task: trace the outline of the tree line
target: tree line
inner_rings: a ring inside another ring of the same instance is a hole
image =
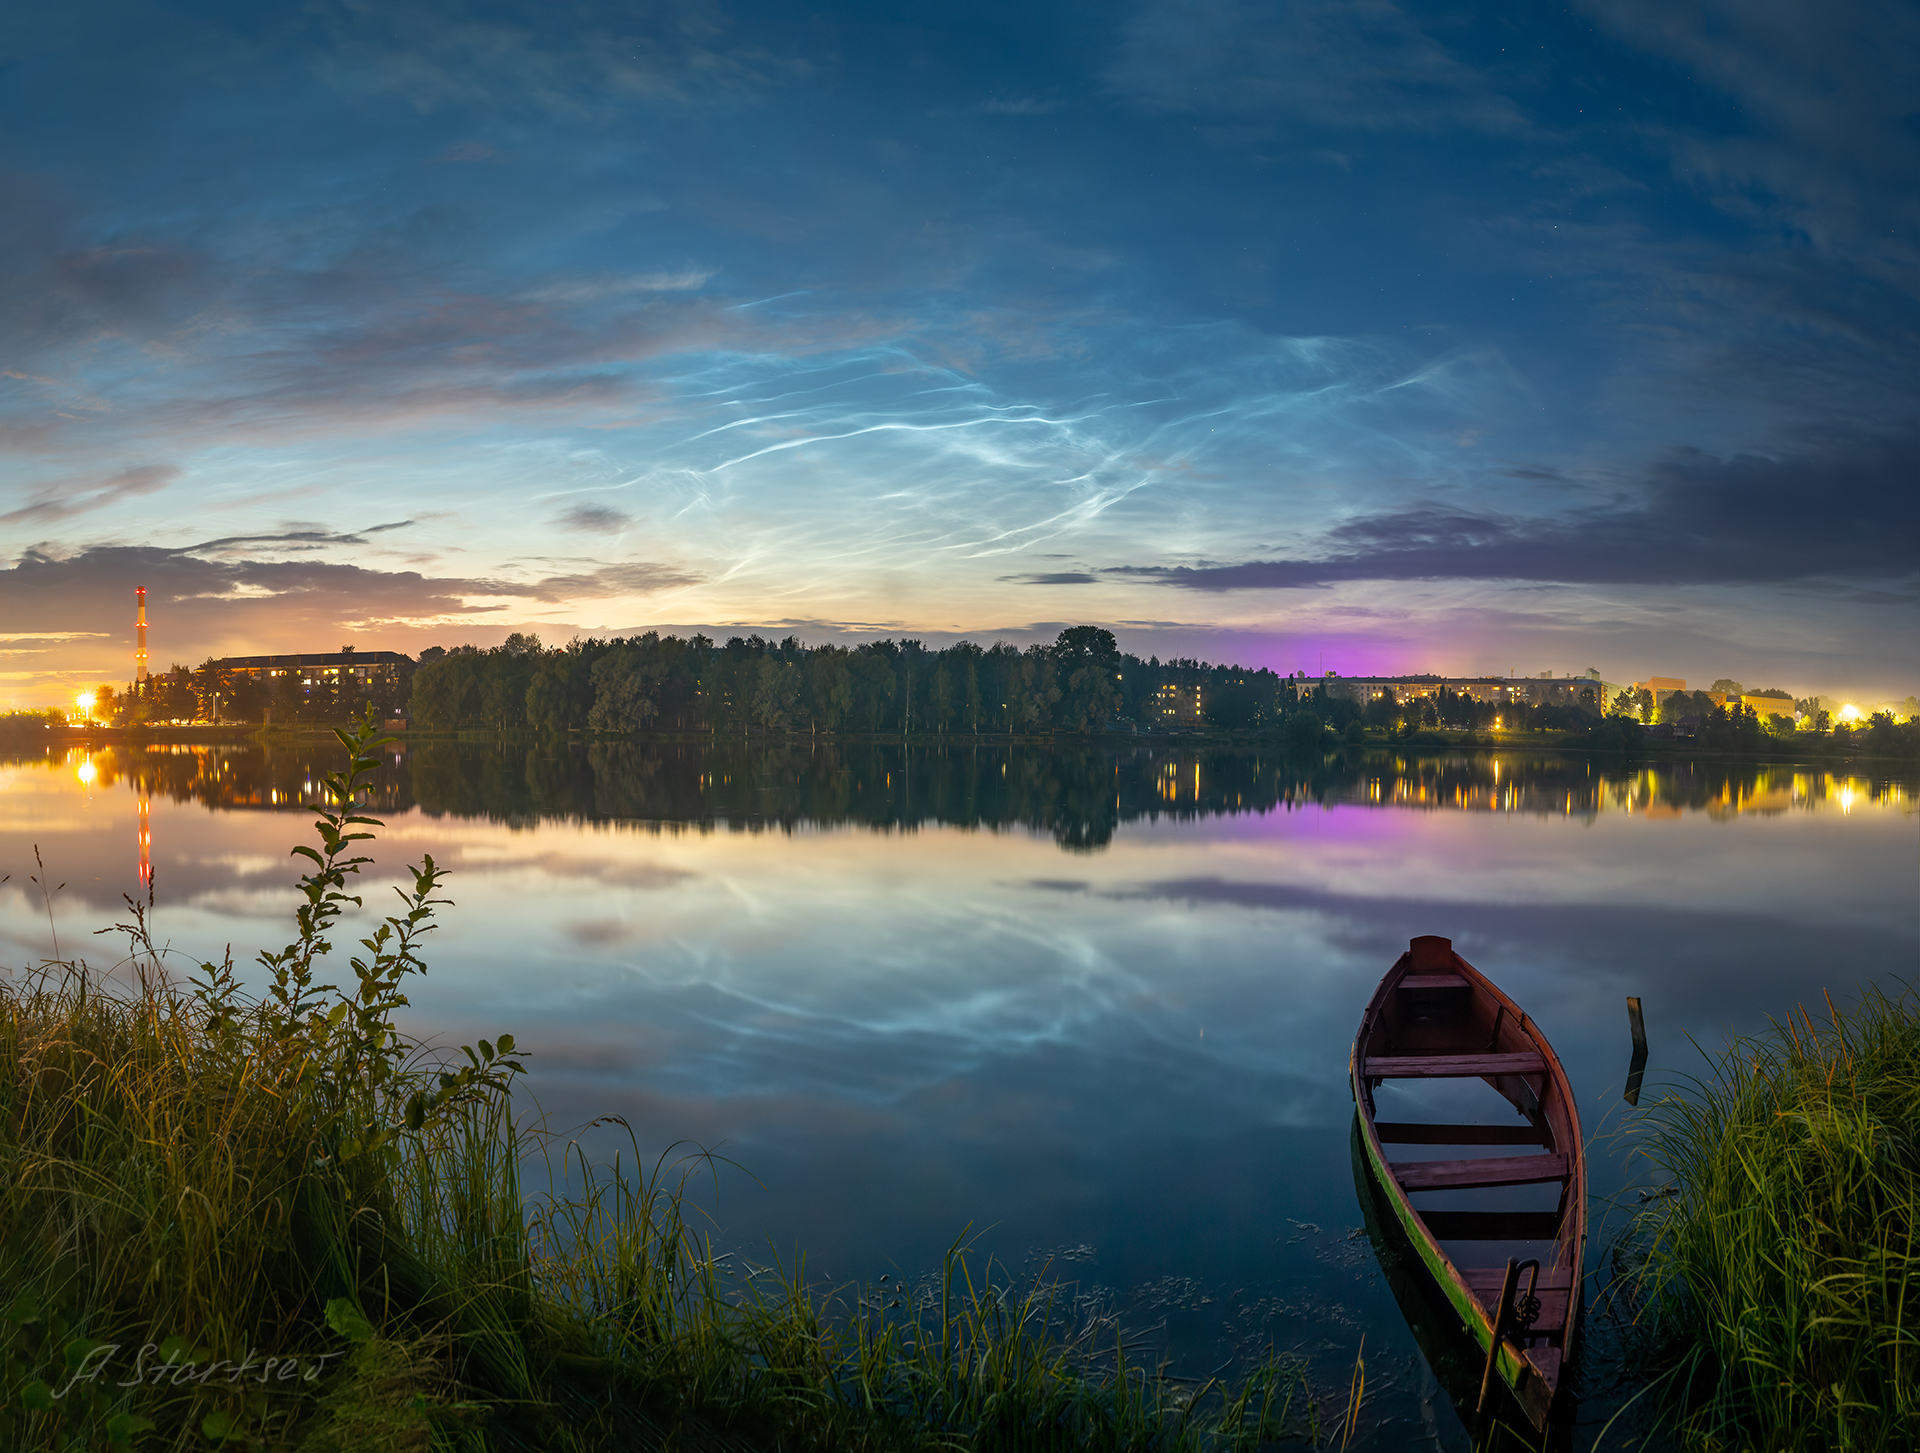
[[[428,649],[413,675],[410,709],[416,723],[427,729],[615,733],[650,731],[957,734],[1093,733],[1113,722],[1152,722],[1157,714],[1156,694],[1164,685],[1198,686],[1206,723],[1226,730],[1277,727],[1298,704],[1297,683],[1272,671],[1186,660],[1143,659],[1120,651],[1110,631],[1076,625],[1049,644],[980,646],[969,641],[934,650],[917,640],[884,640],[853,646],[806,646],[790,636],[776,644],[757,635],[716,643],[704,635],[587,639],[548,649],[534,636],[516,634],[499,648]]]
[[[1165,687],[1198,688],[1204,726],[1276,735],[1301,748],[1377,736],[1418,744],[1427,731],[1576,732],[1592,747],[1632,751],[1651,735],[1684,737],[1700,747],[1778,756],[1785,752],[1920,757],[1920,720],[1902,723],[1884,712],[1858,723],[1832,723],[1815,701],[1797,702],[1782,690],[1743,693],[1780,700],[1781,713],[1758,713],[1738,701],[1739,683],[1717,680],[1712,690],[1737,697],[1719,706],[1704,692],[1621,692],[1603,705],[1594,687],[1563,706],[1481,701],[1445,686],[1430,694],[1384,692],[1362,703],[1344,696],[1340,682],[1206,661],[1125,654],[1105,629],[1076,625],[1048,644],[929,647],[916,639],[883,640],[851,647],[748,636],[717,643],[703,635],[584,639],[549,649],[533,635],[515,634],[499,647],[429,648],[398,682],[283,676],[266,681],[207,661],[196,669],[177,665],[117,694],[109,685],[97,688],[93,720],[122,726],[169,721],[298,724],[339,723],[372,706],[382,715],[405,709],[426,730],[624,735],[642,732],[866,734],[922,737],[1085,734],[1115,725],[1168,725],[1158,693]],[[32,739],[64,715],[13,714],[0,731],[8,741]],[[1797,733],[1789,713],[1798,706],[1809,716]]]

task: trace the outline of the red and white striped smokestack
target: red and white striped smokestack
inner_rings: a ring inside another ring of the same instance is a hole
[[[147,626],[146,611],[146,587],[137,587],[136,591],[137,607],[136,636],[136,681],[144,683],[148,677]]]

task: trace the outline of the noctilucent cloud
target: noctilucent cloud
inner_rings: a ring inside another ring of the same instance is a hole
[[[24,707],[131,674],[132,587],[148,586],[155,666],[244,651],[419,647],[677,626],[831,639],[1046,639],[1070,622],[1107,624],[1130,650],[1315,670],[1584,671],[1902,695],[1913,689],[1920,594],[1920,10],[1902,2],[1448,5],[1349,0],[870,5],[513,3],[78,4],[0,20],[0,697]]]

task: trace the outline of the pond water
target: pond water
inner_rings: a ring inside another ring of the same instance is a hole
[[[1566,1062],[1591,1145],[1596,1261],[1604,1212],[1637,1178],[1619,1114],[1630,1046],[1624,997],[1643,998],[1652,1053],[1648,1084],[1701,1067],[1698,1051],[1821,996],[1912,971],[1920,941],[1920,837],[1911,782],[1859,771],[1666,762],[1653,766],[1522,753],[1412,756],[1358,748],[1312,758],[1128,744],[1088,746],[549,746],[425,743],[388,749],[379,779],[378,881],[428,852],[453,873],[409,1026],[455,1044],[508,1029],[532,1055],[530,1088],[555,1128],[619,1114],[649,1155],[697,1144],[728,1158],[709,1203],[717,1243],[759,1262],[802,1254],[817,1281],[923,1276],[964,1233],[1018,1276],[1052,1265],[1088,1310],[1117,1318],[1143,1351],[1199,1376],[1270,1344],[1300,1352],[1342,1396],[1364,1334],[1370,1397],[1358,1447],[1465,1447],[1468,1440],[1377,1265],[1352,1174],[1347,1056],[1362,1006],[1412,934],[1441,933],[1534,1015]],[[309,746],[110,749],[0,759],[0,942],[16,970],[54,952],[111,962],[111,940],[94,938],[153,867],[159,935],[196,960],[233,945],[238,960],[290,938],[295,843],[335,753]],[[1616,1405],[1600,1335],[1574,1442]],[[51,917],[32,883],[36,844],[56,885]]]

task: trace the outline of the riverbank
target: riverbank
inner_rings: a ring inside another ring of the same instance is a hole
[[[809,1287],[802,1272],[735,1274],[682,1216],[680,1170],[650,1158],[587,1167],[573,1144],[516,1120],[523,1057],[509,1034],[481,1040],[441,1067],[392,1027],[439,905],[440,875],[429,858],[412,875],[405,903],[367,941],[344,994],[326,989],[328,941],[374,824],[347,808],[375,767],[370,734],[358,735],[313,844],[294,941],[262,958],[273,984],[257,1003],[239,993],[231,960],[180,973],[146,935],[143,904],[122,927],[129,954],[106,975],[55,956],[0,991],[0,1151],[11,1170],[0,1190],[0,1443],[13,1448],[195,1446],[206,1439],[274,1449],[525,1448],[1237,1448],[1263,1442],[1319,1443],[1321,1426],[1298,1367],[1270,1358],[1234,1390],[1171,1383],[1136,1370],[1103,1326],[1070,1327],[1043,1280],[1015,1284],[956,1245],[937,1280],[911,1290]],[[523,1185],[525,1167],[545,1164],[546,1186]]]

